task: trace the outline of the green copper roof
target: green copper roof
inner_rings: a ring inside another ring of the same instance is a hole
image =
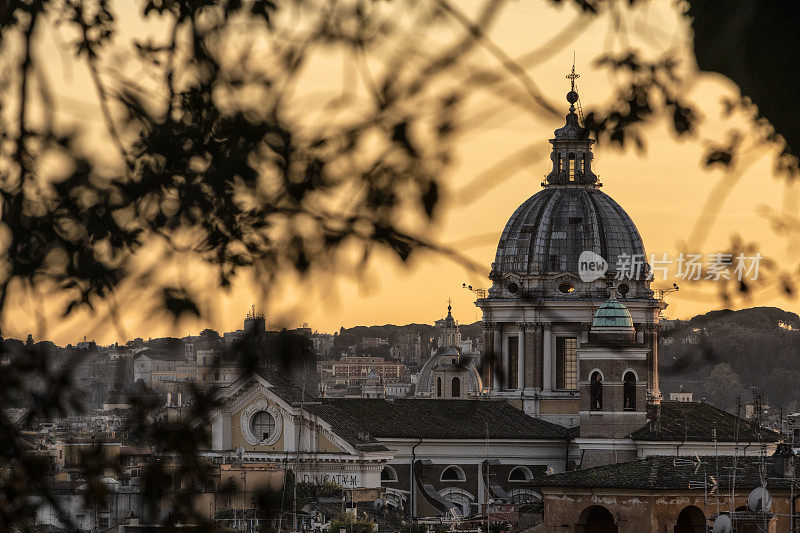
[[[627,308],[612,296],[609,300],[604,303],[597,311],[594,316],[592,324],[592,328],[603,327],[626,328],[633,328],[633,323],[631,315]]]

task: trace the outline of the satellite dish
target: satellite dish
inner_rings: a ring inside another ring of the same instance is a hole
[[[772,504],[771,496],[766,488],[762,487],[758,487],[752,491],[748,497],[747,505],[749,510],[754,513],[765,512],[769,512],[771,508],[771,502]]]
[[[238,446],[236,450],[236,455],[239,461],[241,461],[243,458],[245,451],[245,450],[244,446]]]
[[[712,531],[715,533],[732,533],[732,524],[730,516],[726,514],[718,515],[714,522]]]
[[[378,498],[373,502],[373,506],[375,510],[379,510],[383,507],[383,503],[382,499]]]

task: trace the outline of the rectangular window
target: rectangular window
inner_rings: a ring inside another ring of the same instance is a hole
[[[562,390],[577,390],[577,338],[573,337],[558,337],[556,340],[556,388]]]
[[[568,174],[570,183],[575,181],[576,167],[576,162],[574,154],[569,154],[568,165]]]
[[[515,337],[508,337],[507,341],[508,357],[508,366],[506,374],[507,379],[506,384],[506,389],[516,389],[518,382],[517,372],[518,368],[518,337],[514,336]]]

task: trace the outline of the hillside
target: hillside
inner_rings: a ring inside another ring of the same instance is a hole
[[[800,409],[800,316],[772,307],[758,307],[738,311],[720,310],[696,316],[687,321],[667,322],[662,332],[659,350],[659,369],[662,393],[667,396],[668,392],[676,390],[682,385],[688,390],[725,409],[733,409],[737,395],[745,403],[753,398],[753,387],[764,395],[764,400],[776,407],[784,407],[794,411]]]
[[[435,337],[435,329],[433,325],[412,323],[405,325],[395,325],[391,324],[370,326],[357,326],[350,328],[341,328],[334,341],[334,346],[338,349],[345,349],[349,346],[358,344],[364,338],[374,337],[388,339],[390,344],[394,344],[402,335],[407,334],[420,335],[423,346],[423,351],[427,352],[430,347],[429,340]],[[482,333],[482,323],[478,321],[471,324],[465,324],[459,325],[462,338],[478,339]],[[375,348],[370,351],[376,352]]]

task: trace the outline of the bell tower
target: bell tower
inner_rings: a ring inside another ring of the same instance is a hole
[[[579,385],[580,395],[580,438],[623,438],[646,424],[647,404],[655,399],[648,397],[648,347],[643,343],[639,343],[631,314],[625,306],[614,297],[612,288],[612,295],[595,313],[587,340],[577,351],[580,369]],[[603,450],[590,448],[585,450],[581,467],[635,459],[635,452],[631,451],[628,458],[625,450]]]
[[[435,329],[437,333],[437,348],[449,347],[451,346],[460,347],[461,337],[457,322],[452,315],[452,311],[451,300],[448,298],[447,317],[435,321]]]

